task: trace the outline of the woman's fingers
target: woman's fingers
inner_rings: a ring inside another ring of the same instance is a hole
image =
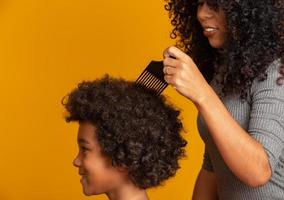
[[[176,72],[175,68],[169,66],[165,66],[163,69],[164,74],[167,75],[171,75],[175,74],[175,70]]]
[[[194,102],[196,102],[200,99],[201,95],[204,95],[204,87],[207,83],[196,65],[190,56],[189,56],[182,51],[177,48],[173,46],[166,49],[163,54],[164,58],[163,62],[164,66],[163,71],[165,75],[164,78],[167,83],[171,85],[181,94]]]
[[[164,74],[169,75],[173,75],[178,67],[179,63],[179,61],[175,59],[169,58],[165,58],[163,61],[164,66],[163,70]]]
[[[182,51],[176,47],[174,46],[170,46],[172,47],[169,47],[166,49],[165,50],[163,53],[164,58],[168,58],[179,59],[183,60],[183,59],[188,56]]]
[[[166,82],[174,87],[177,91],[182,92],[183,89],[184,91],[184,85],[189,85],[191,80],[190,76],[192,76],[191,71],[191,63],[191,59],[189,56],[179,49],[173,46],[168,48],[164,51],[164,58],[163,62],[164,66],[163,71],[165,75],[164,78]]]
[[[165,75],[164,78],[166,82],[174,87],[175,87],[175,85],[174,76],[172,75]]]
[[[164,58],[163,62],[164,66],[163,71],[165,75],[164,78],[166,82],[174,87],[176,86],[176,79],[178,71],[180,70],[181,60],[173,58],[173,56],[179,56],[182,54],[179,55],[179,52],[174,53],[176,50],[181,51],[175,47],[170,47],[164,51]]]
[[[180,62],[176,59],[170,57],[166,57],[165,59],[164,57],[163,64],[164,66],[175,67],[177,67],[179,63]]]

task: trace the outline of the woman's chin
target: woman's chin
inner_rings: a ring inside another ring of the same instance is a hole
[[[217,49],[218,49],[222,47],[222,44],[221,44],[217,42],[209,42],[211,47]]]
[[[208,40],[211,47],[217,49],[222,48],[225,42],[222,40],[215,38],[210,38],[212,39],[209,38]]]

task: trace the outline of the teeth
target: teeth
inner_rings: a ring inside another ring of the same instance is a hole
[[[205,28],[205,31],[210,32],[212,32],[216,30],[215,28]]]

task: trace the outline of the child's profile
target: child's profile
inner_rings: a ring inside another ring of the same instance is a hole
[[[179,167],[178,160],[184,156],[184,148],[187,142],[181,137],[182,124],[179,118],[179,111],[167,103],[165,97],[156,95],[153,91],[136,86],[135,83],[121,79],[112,78],[107,75],[102,78],[92,81],[82,81],[67,97],[64,105],[68,113],[65,120],[68,122],[74,121],[79,123],[79,127],[77,140],[79,148],[79,152],[73,162],[74,166],[78,168],[78,172],[81,177],[81,182],[84,194],[89,195],[106,194],[110,200],[128,200],[132,199],[141,200],[146,200],[148,199],[145,189],[160,185],[167,179],[174,176]]]

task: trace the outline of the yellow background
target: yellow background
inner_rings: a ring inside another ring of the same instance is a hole
[[[150,60],[161,60],[163,49],[176,43],[169,38],[171,28],[167,13],[164,9],[164,2],[151,0],[138,1],[124,0],[120,1],[116,0],[8,0],[1,1],[0,10],[0,90],[1,94],[0,103],[1,107],[0,116],[1,129],[0,150],[0,200],[60,200],[107,199],[104,195],[96,197],[85,197],[82,193],[78,172],[71,164],[77,150],[76,141],[77,124],[66,124],[63,119],[64,111],[60,102],[62,97],[72,89],[80,80],[97,78],[107,73],[133,80],[139,75]],[[182,116],[187,132],[185,136],[189,143],[187,149],[187,158],[181,161],[182,167],[174,178],[170,179],[164,186],[149,190],[148,194],[152,200],[187,200],[191,199],[194,182],[201,165],[203,148],[203,144],[198,135],[196,125],[196,110],[192,103],[177,94],[171,87],[164,92],[175,105],[183,110]]]

